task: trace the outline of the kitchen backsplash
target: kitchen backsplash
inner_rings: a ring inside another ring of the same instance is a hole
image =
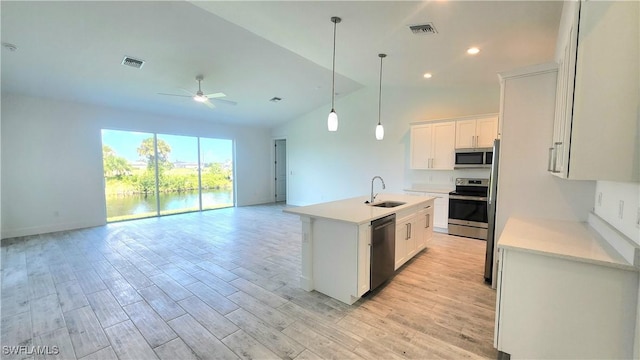
[[[436,170],[409,170],[405,182],[406,187],[415,184],[423,184],[446,185],[455,186],[455,178],[489,178],[490,169],[466,169],[464,170],[452,170],[448,171]]]
[[[596,186],[594,206],[594,212],[599,216],[639,245],[640,245],[640,226],[638,223],[640,220],[640,183],[629,183],[605,181],[597,181]]]

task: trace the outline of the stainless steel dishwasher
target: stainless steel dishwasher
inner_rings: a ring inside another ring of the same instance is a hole
[[[395,248],[395,225],[396,215],[392,214],[371,222],[372,231],[371,252],[370,256],[371,260],[370,279],[370,291],[378,287],[394,274]]]

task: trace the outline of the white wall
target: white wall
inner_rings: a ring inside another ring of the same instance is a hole
[[[557,73],[554,68],[544,66],[528,69],[517,70],[503,75],[504,87],[502,118],[502,135],[499,167],[496,224],[496,238],[499,238],[508,219],[514,216],[575,221],[587,221],[588,212],[593,208],[594,181],[580,181],[560,179],[547,172],[548,160],[548,148],[552,138],[555,102],[556,77]]]
[[[383,177],[387,186],[385,193],[399,193],[413,183],[448,183],[455,172],[441,172],[409,169],[409,127],[411,122],[458,117],[477,114],[497,113],[499,104],[499,87],[497,81],[494,89],[434,89],[428,90],[405,88],[383,88],[382,105],[382,123],[385,129],[385,138],[381,141],[375,140],[374,132],[378,117],[378,87],[365,88],[337,100],[335,108],[339,116],[339,127],[336,133],[327,132],[326,121],[330,106],[317,109],[274,129],[272,133],[273,138],[287,138],[288,190],[287,203],[294,205],[304,205],[369,194],[372,176],[379,175]],[[381,190],[376,182],[376,191]]]
[[[101,128],[232,139],[235,140],[235,160],[237,205],[248,205],[272,201],[270,185],[270,157],[266,149],[270,149],[269,129],[219,125],[186,119],[165,117],[70,102],[3,94],[1,114],[1,154],[2,158],[1,189],[1,233],[3,238],[100,225],[105,223],[106,216],[102,165]]]

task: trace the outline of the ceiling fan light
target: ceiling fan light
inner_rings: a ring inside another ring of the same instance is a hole
[[[379,123],[376,127],[375,131],[375,135],[377,140],[383,140],[384,136],[384,129],[382,125],[380,124]]]
[[[332,109],[328,116],[327,127],[328,125],[328,131],[334,132],[337,131],[338,127],[338,117],[336,112]]]
[[[205,96],[201,95],[195,95],[193,98],[195,101],[200,102],[202,103],[207,101],[209,99]]]

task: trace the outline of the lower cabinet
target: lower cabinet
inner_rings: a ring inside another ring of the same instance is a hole
[[[426,197],[427,196],[435,197],[433,215],[432,214],[434,230],[439,232],[448,233],[448,221],[449,197],[448,193],[425,193]]]
[[[632,358],[638,283],[638,272],[568,259],[543,255],[531,252],[499,248],[498,285],[496,313],[495,346],[499,351],[509,354],[512,358],[539,359],[597,359]]]
[[[433,202],[415,208],[406,210],[396,214],[395,257],[395,271],[413,257],[420,251],[426,247],[427,241],[431,239],[433,235],[433,220],[434,209]]]
[[[432,231],[444,233],[448,233],[448,225],[449,193],[442,193],[422,192],[411,190],[413,191],[406,191],[407,194],[412,195],[416,195],[434,197],[434,204],[433,213],[431,216],[432,220]]]

